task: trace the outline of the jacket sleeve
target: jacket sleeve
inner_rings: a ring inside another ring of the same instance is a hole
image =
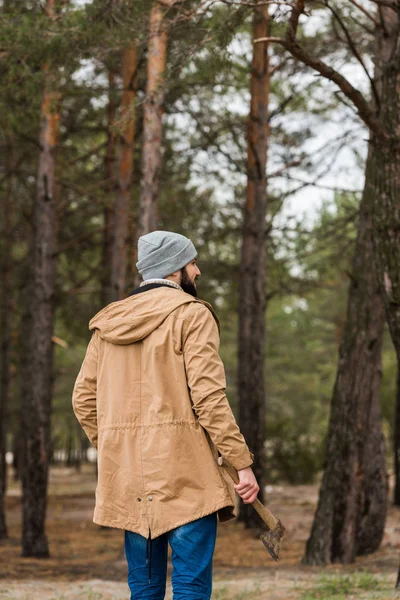
[[[222,456],[229,461],[236,470],[242,469],[252,464],[253,458],[236,422],[225,393],[226,384],[224,367],[219,354],[219,334],[217,324],[210,310],[204,306],[197,308],[195,313],[186,326],[183,337],[183,353],[187,379],[193,405],[193,409],[201,425],[206,431]]]
[[[97,381],[97,358],[96,333],[93,333],[91,340],[88,345],[85,357],[75,383],[72,396],[72,404],[74,412],[79,422],[93,446],[97,449],[97,440],[98,436],[97,427],[97,410],[96,403]]]

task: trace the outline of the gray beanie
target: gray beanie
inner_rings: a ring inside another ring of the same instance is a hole
[[[191,240],[182,235],[176,233],[165,231],[154,231],[140,237],[138,241],[138,260],[136,266],[144,281],[155,278],[163,278],[182,268],[190,262],[197,256],[197,252]]]

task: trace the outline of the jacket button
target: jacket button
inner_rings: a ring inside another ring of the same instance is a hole
[[[152,496],[148,496],[148,500],[151,501],[153,500],[153,497]]]
[[[137,498],[137,501],[140,502],[141,502],[141,498]]]

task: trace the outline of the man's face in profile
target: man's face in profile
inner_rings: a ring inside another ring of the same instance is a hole
[[[189,263],[181,269],[181,279],[180,284],[183,290],[196,298],[197,294],[196,279],[200,276],[201,272],[197,265],[196,259],[195,259]]]

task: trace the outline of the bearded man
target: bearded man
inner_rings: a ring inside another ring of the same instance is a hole
[[[196,280],[201,273],[196,260],[197,252],[191,240],[177,233],[162,231],[155,231],[139,238],[137,267],[144,281],[126,298],[108,305],[91,319],[89,327],[93,334],[73,390],[73,409],[81,425],[98,452],[98,480],[93,521],[100,525],[124,530],[129,586],[132,599],[161,600],[165,597],[168,543],[172,550],[172,581],[174,600],[210,600],[212,588],[212,564],[218,519],[222,522],[234,517],[235,489],[246,504],[253,502],[260,490],[251,467],[253,457],[238,427],[225,394],[226,383],[224,369],[219,353],[219,323],[211,305],[197,298]],[[217,460],[220,455],[238,471],[240,483],[234,485]]]

